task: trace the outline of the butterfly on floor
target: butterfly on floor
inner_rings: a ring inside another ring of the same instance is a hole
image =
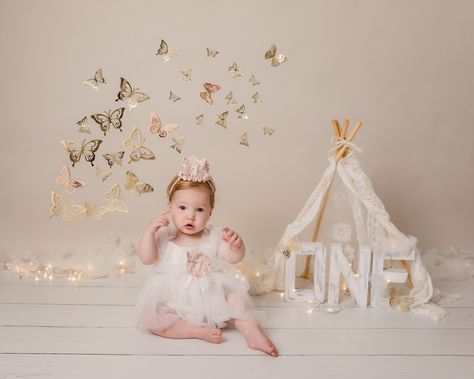
[[[200,93],[200,97],[210,105],[214,104],[213,103],[213,99],[212,95],[221,89],[221,88],[222,87],[217,84],[208,83],[204,83],[203,86],[205,90],[205,91]]]
[[[226,119],[227,119],[228,115],[228,113],[230,112],[226,111],[222,113],[218,115],[217,114],[218,119],[215,124],[219,125],[220,126],[225,129],[228,127]]]
[[[163,63],[165,63],[178,56],[176,53],[170,50],[167,43],[162,39],[160,43],[160,46],[156,52],[155,55],[161,55],[163,59]]]
[[[110,167],[111,169],[116,162],[119,166],[122,166],[122,159],[125,153],[125,151],[118,151],[120,152],[113,153],[109,153],[103,154],[104,159],[106,160],[109,165],[109,169]]]
[[[122,119],[125,108],[122,107],[117,109],[112,112],[112,110],[106,111],[102,114],[98,113],[91,115],[91,117],[99,126],[101,130],[106,137],[106,133],[110,130],[110,126],[112,126],[116,129],[120,130],[122,133],[122,123],[121,119]]]
[[[49,210],[49,216],[50,220],[53,217],[58,216],[62,214],[63,220],[67,222],[70,222],[85,212],[85,210],[83,206],[75,204],[68,204],[61,195],[54,191],[50,191],[51,199],[51,206]]]
[[[151,124],[149,128],[150,132],[153,134],[158,134],[159,137],[164,138],[168,137],[169,133],[178,128],[178,124],[174,123],[170,123],[162,124],[162,123],[159,117],[155,112],[151,112]]]
[[[139,88],[133,88],[129,82],[125,78],[121,77],[120,80],[120,90],[118,93],[116,101],[121,100],[126,101],[129,107],[129,111],[135,108],[138,104],[151,98],[148,95],[140,91],[139,92]]]
[[[272,44],[270,48],[266,51],[265,55],[265,59],[271,59],[271,65],[275,67],[287,61],[287,57],[285,55],[277,53],[277,48],[275,44]]]
[[[71,176],[70,172],[67,166],[63,165],[61,168],[59,176],[56,177],[56,184],[65,188],[67,192],[72,193],[76,191],[76,189],[82,188],[82,187],[86,186],[86,183],[82,181],[76,179],[72,179]]]
[[[84,118],[77,122],[76,123],[77,128],[79,133],[85,133],[92,134],[88,125],[88,120],[86,115]]]
[[[127,149],[132,150],[130,154],[130,161],[127,163],[136,162],[141,159],[148,160],[153,160],[156,158],[153,152],[148,148],[144,146],[145,139],[143,138],[141,132],[136,126],[130,134],[122,143],[119,147],[123,147]]]
[[[99,68],[95,73],[93,78],[85,80],[83,83],[84,85],[88,85],[89,86],[97,91],[99,91],[98,86],[100,84],[106,84],[106,82],[103,76],[103,72],[101,68]]]
[[[124,187],[127,190],[133,191],[136,196],[140,196],[144,193],[148,193],[154,191],[153,187],[149,184],[140,181],[136,175],[131,171],[127,171],[126,174],[126,179]]]
[[[69,158],[72,163],[72,167],[74,167],[76,163],[80,161],[82,155],[89,164],[90,162],[93,167],[94,166],[93,162],[95,159],[95,153],[98,149],[103,140],[95,139],[88,142],[84,142],[87,140],[83,140],[82,144],[79,146],[73,141],[64,140],[60,141],[63,145],[69,154]]]

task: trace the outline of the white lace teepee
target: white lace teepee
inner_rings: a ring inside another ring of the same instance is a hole
[[[370,271],[370,252],[372,263],[372,273],[366,272],[371,305],[386,303],[390,300],[391,306],[398,300],[401,309],[403,299],[407,300],[408,308],[414,312],[421,313],[439,321],[447,315],[444,310],[429,302],[433,294],[431,279],[423,265],[416,244],[416,238],[407,236],[400,232],[392,222],[382,202],[377,196],[368,177],[363,173],[354,151],[360,150],[351,143],[361,124],[357,124],[347,139],[346,134],[349,124],[347,119],[342,129],[334,119],[333,124],[336,135],[336,145],[330,152],[329,165],[315,189],[294,221],[288,225],[277,247],[267,265],[263,278],[267,284],[267,288],[282,290],[285,284],[285,263],[292,254],[301,253],[302,247],[312,245],[303,241],[310,240],[325,250],[331,248],[331,259],[335,256],[333,250],[339,250],[341,259],[347,259],[346,271],[350,271],[351,275],[343,274],[346,282],[353,277],[358,278],[358,273],[353,276],[352,268],[357,268],[361,261],[356,259],[363,251],[368,258],[367,264]],[[400,294],[394,293],[387,295],[389,281],[400,282],[401,280],[389,280],[395,277],[408,279]],[[303,239],[304,232],[314,220],[316,225],[311,238]],[[318,260],[323,265],[337,265],[324,256]],[[324,273],[315,266],[314,270],[323,275],[327,284],[329,274]],[[412,288],[403,296],[404,288]],[[339,294],[339,274],[336,290]],[[388,259],[391,266],[384,269]],[[308,259],[304,276],[308,273]],[[366,307],[368,295],[360,302],[366,302]],[[327,291],[331,293],[331,282]],[[330,303],[332,297],[329,293],[328,298]],[[400,268],[394,269],[397,264]]]

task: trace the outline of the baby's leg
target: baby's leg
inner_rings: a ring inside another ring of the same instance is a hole
[[[248,321],[239,319],[234,319],[234,324],[236,329],[243,335],[247,342],[249,348],[262,351],[274,357],[278,356],[278,352],[276,348],[271,341],[264,333],[257,321],[256,321],[251,318],[252,321]]]
[[[195,338],[204,340],[209,342],[216,343],[222,343],[222,334],[220,329],[216,328],[200,327],[196,327],[189,324],[185,321],[179,318],[176,322],[166,329],[158,331],[157,330],[149,329],[153,333],[167,338],[182,339],[188,339]]]

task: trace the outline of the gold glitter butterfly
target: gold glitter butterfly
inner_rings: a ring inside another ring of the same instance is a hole
[[[103,154],[104,159],[106,160],[109,165],[110,168],[112,168],[115,163],[116,163],[121,166],[122,166],[122,159],[125,153],[125,151],[118,151],[120,152],[113,153],[109,153]]]
[[[99,68],[96,72],[94,76],[94,78],[88,79],[83,82],[84,85],[88,85],[89,86],[97,91],[99,91],[98,86],[100,84],[106,84],[105,80],[103,76],[103,73],[101,68]]]
[[[198,125],[202,125],[204,121],[204,114],[201,114],[197,116],[196,119],[196,124]]]
[[[166,138],[169,134],[172,131],[177,128],[178,128],[178,124],[172,123],[162,124],[160,119],[156,113],[152,112],[151,115],[151,124],[149,129],[152,134],[158,134],[158,136],[162,138]]]
[[[248,119],[248,115],[245,112],[245,105],[243,105],[241,106],[235,110],[239,115],[238,114],[238,118],[244,119],[246,120]]]
[[[120,100],[127,101],[129,108],[129,112],[137,106],[137,104],[150,99],[150,97],[144,93],[138,90],[140,88],[133,88],[127,80],[121,77],[120,88],[116,101]]]
[[[76,123],[79,132],[82,133],[86,133],[90,134],[91,132],[87,121],[87,117],[86,115],[83,119],[77,122]]]
[[[128,213],[128,207],[121,197],[121,190],[119,184],[115,183],[108,192],[103,193],[102,197],[109,202],[107,206],[107,211],[115,212],[115,211],[119,212]]]
[[[264,135],[269,135],[271,136],[275,131],[275,129],[266,127],[263,127]]]
[[[155,54],[155,55],[159,55],[163,57],[163,63],[165,63],[178,56],[175,52],[173,52],[168,48],[168,44],[162,39],[160,43],[160,46]]]
[[[106,134],[109,130],[111,125],[116,129],[120,130],[122,133],[122,123],[121,119],[122,119],[125,108],[123,107],[117,109],[114,111],[106,111],[102,114],[99,113],[91,115],[91,118],[99,125],[101,130],[106,137]]]
[[[103,181],[101,182],[105,182],[106,179],[112,175],[112,172],[102,169],[98,166],[96,168],[96,176],[100,178]]]
[[[252,94],[252,98],[254,102],[255,103],[262,103],[261,97],[260,96],[258,92],[256,92],[253,96]]]
[[[221,89],[221,87],[217,84],[208,83],[204,83],[203,86],[205,90],[205,92],[200,92],[200,97],[210,105],[214,104],[213,103],[213,99],[212,94],[215,93]]]
[[[256,77],[252,74],[251,79],[250,77],[249,81],[253,86],[259,85],[260,83]]]
[[[59,176],[56,177],[56,183],[60,186],[64,186],[67,192],[71,193],[75,192],[76,189],[86,186],[86,183],[82,181],[74,179],[71,179],[70,171],[69,170],[67,166],[63,165],[61,168]]]
[[[125,189],[130,190],[134,192],[136,196],[141,196],[141,194],[146,193],[153,192],[154,190],[152,186],[146,183],[140,181],[136,175],[132,172],[127,170],[126,174]]]
[[[277,54],[277,49],[275,44],[272,44],[270,48],[265,54],[265,59],[271,59],[271,65],[276,67],[277,66],[278,66],[286,61],[287,61],[287,57],[285,55],[281,54]]]
[[[132,151],[130,154],[130,161],[127,163],[136,162],[141,159],[148,160],[154,160],[155,156],[153,152],[149,149],[143,145],[145,141],[141,134],[140,130],[136,126],[127,139],[125,139],[119,147],[123,147]]]
[[[225,98],[227,101],[227,105],[230,104],[236,104],[237,102],[237,101],[232,92],[233,91],[230,91]]]
[[[97,220],[100,220],[107,211],[107,207],[105,206],[99,206],[96,204],[87,201],[85,202],[84,203],[84,208],[83,206],[85,216],[88,217],[92,217]]]
[[[207,48],[207,57],[211,57],[212,58],[216,57],[216,56],[219,52],[220,51],[209,49],[211,48]]]
[[[191,84],[191,78],[192,68],[188,68],[190,69],[181,70],[180,73],[180,80],[182,80],[189,84],[190,82]]]
[[[178,96],[172,91],[170,91],[169,98],[169,100],[173,101],[174,103],[180,100],[181,98]]]
[[[177,138],[171,138],[173,139],[173,143],[170,147],[177,151],[179,153],[183,152],[182,151],[182,146],[185,140],[185,137],[181,137]]]
[[[247,132],[245,132],[245,133],[241,135],[240,140],[240,145],[243,145],[249,147],[248,136]]]
[[[235,78],[244,76],[244,75],[240,70],[236,62],[232,62],[234,63],[228,68],[228,71],[232,73],[233,78]]]
[[[61,195],[56,192],[51,191],[51,206],[49,210],[49,218],[51,218],[62,214],[64,221],[69,222],[73,221],[77,217],[85,212],[84,207],[74,204],[70,205],[65,201]]]
[[[93,162],[95,159],[95,153],[98,149],[103,140],[95,139],[86,143],[84,139],[80,147],[75,142],[71,141],[60,141],[63,145],[69,154],[69,158],[72,163],[73,168],[76,163],[80,161],[82,155],[84,155],[85,160],[91,163],[92,166],[94,166]]]
[[[227,129],[227,122],[226,120],[228,116],[229,111],[226,111],[221,114],[217,115],[218,119],[215,123],[225,129]]]

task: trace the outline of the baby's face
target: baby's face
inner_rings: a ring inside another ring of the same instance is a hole
[[[191,235],[199,234],[204,230],[211,215],[212,210],[210,205],[209,190],[203,186],[175,191],[169,205],[170,214],[178,231],[184,234]]]

